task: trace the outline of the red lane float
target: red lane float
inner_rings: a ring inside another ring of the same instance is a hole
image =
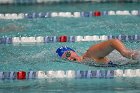
[[[96,16],[101,16],[101,12],[99,11],[95,11],[93,15]]]
[[[26,72],[24,71],[21,71],[17,72],[17,78],[18,80],[22,80],[26,79]]]
[[[60,36],[59,38],[59,42],[67,42],[67,36]]]

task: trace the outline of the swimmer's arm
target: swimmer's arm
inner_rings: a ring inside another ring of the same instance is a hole
[[[89,56],[87,52],[86,52],[82,55],[83,59],[85,58],[89,58]]]

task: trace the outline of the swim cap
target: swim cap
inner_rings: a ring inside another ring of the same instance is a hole
[[[76,52],[74,50],[66,46],[63,46],[59,48],[56,50],[56,52],[61,58],[63,54],[65,51],[72,51]]]

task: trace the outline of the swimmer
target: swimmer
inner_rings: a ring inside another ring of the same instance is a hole
[[[72,49],[68,47],[61,47],[56,50],[56,52],[58,55],[59,56],[62,58],[67,59],[72,61],[83,62],[85,61],[83,60],[90,59],[97,63],[109,64],[113,64],[109,58],[107,58],[107,54],[108,55],[114,50],[116,50],[124,57],[135,60],[138,60],[139,56],[140,57],[138,53],[130,50],[126,48],[122,42],[120,40],[116,39],[111,39],[97,44],[95,45],[93,45],[90,47],[89,48],[82,56],[80,56]]]

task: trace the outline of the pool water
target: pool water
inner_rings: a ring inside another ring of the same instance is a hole
[[[1,33],[0,36],[6,36],[10,37],[21,36],[60,36],[62,35],[73,36],[100,35],[121,35],[119,34],[128,35],[132,35],[139,34],[140,26],[140,16],[100,16],[102,17],[78,18],[48,18],[44,19],[40,18],[34,19],[9,20],[0,20],[0,29]],[[27,71],[36,71],[43,70],[41,71],[56,70],[65,70],[63,71],[70,70],[93,70],[104,69],[108,70],[123,69],[140,69],[140,64],[126,66],[118,68],[116,66],[115,68],[111,67],[107,68],[103,67],[95,67],[82,64],[74,63],[60,59],[55,53],[56,49],[61,46],[69,46],[76,50],[76,51],[80,51],[79,54],[84,53],[91,45],[101,42],[100,41],[96,42],[87,42],[65,43],[52,43],[42,44],[44,43],[36,44],[0,44],[0,71],[18,71],[22,70]],[[67,92],[70,93],[72,92],[77,93],[85,93],[83,92],[92,93],[96,92],[103,93],[121,93],[128,92],[126,93],[139,92],[140,90],[140,78],[113,78],[109,79],[101,78],[95,78],[93,79],[49,79],[29,80],[25,80],[21,81],[17,80],[0,80],[0,85],[1,83],[0,90],[1,93],[32,93],[52,93],[56,92],[63,93]],[[27,6],[19,5],[10,5],[6,6],[0,5],[0,12],[5,13],[12,13],[14,12],[18,13],[23,12],[31,12],[64,11],[90,11],[99,10],[103,11],[108,10],[138,10],[140,5],[139,3],[111,3],[93,4],[87,3],[79,4],[73,4],[39,5],[25,5]],[[112,61],[121,63],[124,62],[132,61],[132,60],[124,58],[116,51],[115,51],[108,56]],[[139,52],[140,50],[139,48],[140,44],[139,42],[123,42],[129,48]]]

